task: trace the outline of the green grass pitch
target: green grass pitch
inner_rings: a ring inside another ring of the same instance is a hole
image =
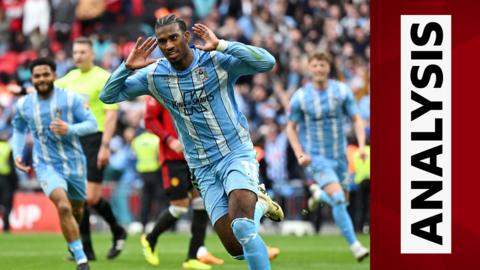
[[[354,269],[363,270],[370,269],[370,260],[366,259],[361,263],[356,262],[344,240],[341,236],[331,235],[322,235],[302,237],[290,236],[276,236],[270,235],[263,238],[270,245],[281,248],[281,254],[272,264],[272,270],[347,270]],[[66,244],[62,236],[58,234],[0,234],[0,269],[5,270],[71,270],[75,269],[74,263],[65,260],[67,253]],[[167,270],[182,269],[181,264],[185,257],[189,236],[185,234],[175,234],[169,233],[160,237],[157,247],[160,257],[160,266],[156,267],[150,266],[144,261],[139,241],[139,235],[130,235],[125,245],[125,250],[117,259],[110,261],[105,258],[108,249],[110,245],[110,235],[101,233],[93,236],[94,245],[97,255],[97,261],[91,263],[91,270],[128,270],[132,269],[141,270],[149,270],[156,269]],[[211,269],[226,270],[248,269],[245,262],[231,259],[221,245],[216,235],[209,234],[206,241],[207,246],[215,255],[224,259],[226,264],[219,266],[215,266]],[[368,247],[370,243],[368,236],[360,236],[360,241]]]

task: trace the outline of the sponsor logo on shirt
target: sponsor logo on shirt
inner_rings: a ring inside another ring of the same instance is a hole
[[[208,110],[206,104],[214,100],[214,95],[206,93],[205,89],[201,88],[203,89],[198,89],[188,92],[183,95],[183,101],[173,100],[172,106],[178,110],[183,112],[186,115],[191,115],[195,112],[198,113],[202,113]]]

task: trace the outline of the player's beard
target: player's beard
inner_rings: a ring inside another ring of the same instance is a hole
[[[43,82],[35,85],[35,87],[39,95],[44,98],[49,97],[52,91],[53,91],[54,85],[53,81],[51,82]]]

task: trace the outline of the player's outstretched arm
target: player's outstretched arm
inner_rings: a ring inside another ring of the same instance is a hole
[[[287,124],[286,129],[286,133],[289,140],[291,146],[294,152],[298,162],[302,167],[308,166],[311,162],[310,156],[304,152],[299,140],[297,130],[297,126],[296,122],[290,121],[288,121]]]
[[[195,34],[202,39],[206,43],[203,45],[194,45],[199,49],[207,51],[217,50],[230,55],[236,58],[235,61],[231,61],[226,65],[229,69],[237,72],[241,75],[251,74],[261,72],[265,72],[271,70],[275,64],[275,59],[269,52],[262,48],[251,46],[238,42],[222,40],[218,39],[211,29],[202,24],[195,24],[192,29]]]
[[[19,106],[20,103],[23,103],[24,99],[17,102],[16,111],[13,119],[12,120],[13,129],[12,146],[13,153],[15,165],[18,169],[28,173],[30,171],[31,167],[24,164],[22,156],[23,150],[25,143],[26,134],[27,130],[27,123],[23,117],[21,111],[20,111],[22,106]]]
[[[69,125],[68,134],[72,134],[82,136],[89,134],[94,133],[98,131],[98,126],[95,118],[92,112],[84,106],[83,101],[80,97],[76,96],[74,102],[73,107],[74,105],[73,111],[75,123]]]
[[[138,38],[134,49],[130,53],[125,63],[123,63],[114,71],[104,87],[100,95],[100,100],[107,104],[111,104],[133,99],[139,96],[148,94],[147,73],[152,64],[157,61],[148,57],[153,51],[157,45],[155,38],[150,37],[142,42],[142,38]],[[139,70],[134,74],[132,74],[134,70]]]
[[[269,52],[262,48],[243,44],[244,43],[222,40],[218,39],[211,29],[202,24],[195,24],[192,29],[195,34],[202,39],[206,43],[203,45],[194,45],[199,49],[207,51],[217,50],[229,55],[235,57],[237,61],[231,61],[227,64],[227,68],[238,73],[240,75],[244,75],[262,72],[270,71],[275,64],[275,59]]]

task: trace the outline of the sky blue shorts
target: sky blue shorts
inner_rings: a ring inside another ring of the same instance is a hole
[[[211,164],[204,166],[192,169],[192,174],[194,177],[194,183],[203,198],[206,210],[209,216],[213,225],[222,217],[228,213],[228,195],[231,191],[239,189],[246,189],[258,194],[259,175],[258,177],[259,164],[256,159],[256,155],[253,149],[245,147],[241,149],[234,150],[219,160]]]
[[[307,167],[307,174],[316,181],[318,185],[322,188],[331,183],[336,182],[342,183],[347,179],[348,175],[348,163],[346,157],[344,157],[337,159],[330,159],[320,156],[316,157],[311,157],[312,159],[311,165]]]
[[[81,177],[75,176],[71,176],[66,178],[58,172],[51,166],[40,165],[35,168],[36,175],[42,189],[45,194],[49,197],[53,190],[57,188],[63,188],[67,193],[69,199],[73,201],[85,201],[86,195],[86,187],[87,181],[85,176]]]

